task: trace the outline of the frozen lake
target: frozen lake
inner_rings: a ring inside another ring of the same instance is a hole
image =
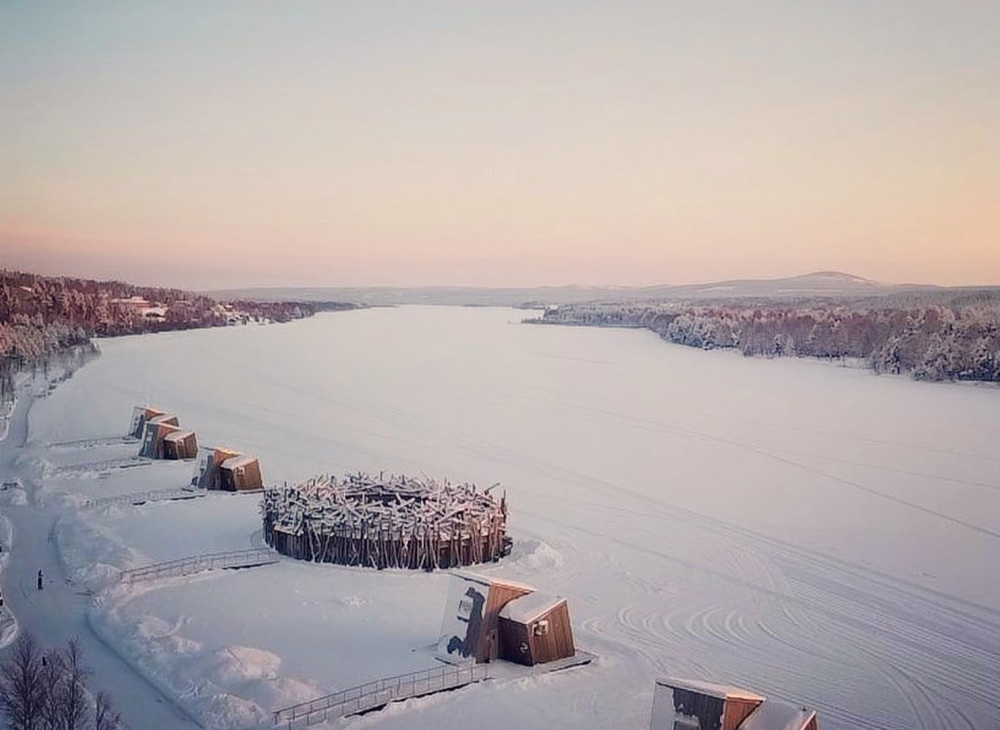
[[[645,727],[655,677],[666,673],[737,684],[816,707],[824,728],[1000,728],[1000,586],[995,577],[1000,545],[1000,388],[920,383],[817,362],[755,359],[670,345],[643,331],[520,325],[527,313],[508,309],[407,307],[327,314],[281,326],[253,326],[105,340],[103,354],[32,409],[31,438],[36,445],[123,432],[135,403],[148,402],[175,411],[203,442],[257,453],[267,481],[295,480],[322,471],[391,470],[503,485],[510,502],[510,532],[523,550],[491,571],[568,596],[579,644],[602,657],[597,666],[514,686],[479,688],[366,717],[360,723],[382,727],[461,727],[474,707],[486,727]],[[145,521],[129,527],[120,515],[101,525],[146,556],[157,557],[152,512],[138,512]],[[301,640],[283,657],[301,680],[326,685],[339,679],[307,659],[313,647]],[[166,601],[148,600],[147,610],[189,612],[212,592],[195,585],[189,604],[174,585]],[[259,528],[251,509],[229,512],[222,530],[241,539]],[[269,630],[240,615],[242,645]],[[100,489],[99,480],[62,480],[59,490]],[[188,523],[177,512],[161,524],[173,536]],[[211,520],[196,519],[191,529],[210,530]],[[421,595],[424,614],[436,602]],[[217,633],[210,625],[198,642]]]

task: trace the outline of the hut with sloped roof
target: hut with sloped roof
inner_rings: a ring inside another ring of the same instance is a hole
[[[487,662],[499,658],[503,644],[499,630],[499,617],[503,608],[514,599],[534,593],[534,587],[494,577],[488,577],[465,571],[452,572],[452,578],[436,654],[437,659],[450,663],[460,663],[472,659],[477,662]]]
[[[242,454],[238,451],[222,447],[203,446],[199,447],[193,476],[191,482],[191,486],[211,490],[221,489],[221,477],[219,468],[224,461]]]
[[[574,656],[575,650],[567,598],[539,592],[534,592],[513,599],[505,604],[498,615],[498,631],[500,639],[500,657],[518,663],[531,666]]]
[[[780,700],[770,699],[751,691],[731,686],[687,679],[665,678],[656,681],[655,685],[650,730],[676,730],[680,729],[703,730],[819,730],[818,718],[815,712]]]
[[[198,453],[197,439],[194,431],[177,430],[169,433],[163,439],[163,459],[180,460],[194,459]]]
[[[171,414],[163,414],[154,417],[146,422],[143,438],[138,456],[154,459],[164,459],[164,440],[167,435],[180,430],[178,418]]]
[[[257,457],[241,454],[227,459],[219,465],[219,488],[228,491],[243,491],[264,489],[259,462]]]
[[[146,406],[134,406],[130,427],[128,428],[127,437],[139,440],[143,438],[145,431],[145,425],[151,419],[157,416],[164,415],[165,412],[157,408]]]

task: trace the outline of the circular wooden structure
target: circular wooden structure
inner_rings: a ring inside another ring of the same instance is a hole
[[[506,496],[497,500],[489,493],[493,488],[479,490],[476,486],[391,475],[355,474],[340,478],[325,474],[300,483],[266,489],[262,503],[264,541],[283,554],[303,560],[378,568],[402,568],[432,570],[495,561],[509,553],[512,541],[506,535]]]

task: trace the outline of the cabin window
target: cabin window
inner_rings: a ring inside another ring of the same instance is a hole
[[[548,635],[549,631],[549,621],[546,619],[537,622],[534,626],[533,632],[535,636],[544,636]]]
[[[467,618],[471,616],[473,606],[472,599],[464,598],[459,601],[458,610],[458,616],[460,617]]]

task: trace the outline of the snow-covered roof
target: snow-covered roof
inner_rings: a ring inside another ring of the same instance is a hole
[[[739,726],[740,730],[803,730],[815,715],[814,711],[799,707],[786,702],[771,700],[766,700]]]
[[[159,424],[163,423],[168,420],[175,419],[178,417],[176,415],[167,413],[162,413],[164,414],[157,415],[149,419],[147,423],[154,424]]]
[[[526,584],[521,583],[493,576],[486,576],[469,571],[461,570],[456,570],[451,573],[467,580],[471,580],[486,585],[501,585],[525,591],[531,593],[535,592],[535,588]]]
[[[183,440],[187,438],[195,435],[195,431],[175,431],[168,434],[163,439],[171,442]]]
[[[536,620],[561,604],[566,602],[566,598],[549,594],[535,592],[509,601],[500,611],[499,616],[521,624],[527,624]]]
[[[249,455],[240,455],[229,458],[222,462],[221,467],[228,469],[232,469],[240,467],[246,466],[257,461],[256,457]]]
[[[763,702],[766,698],[750,691],[732,686],[696,680],[673,678],[656,679],[656,684],[675,689],[681,689],[721,699],[742,699],[759,701]]]

